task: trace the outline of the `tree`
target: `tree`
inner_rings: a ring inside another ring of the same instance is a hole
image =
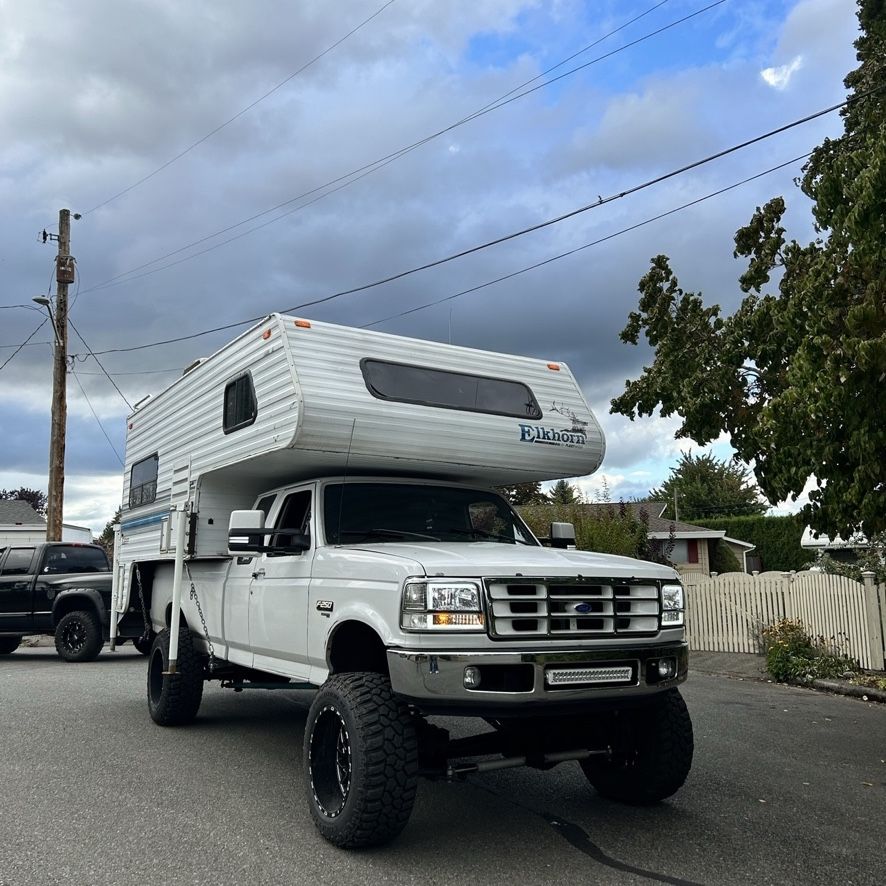
[[[553,503],[570,504],[577,502],[580,498],[575,489],[565,478],[557,481],[551,489],[548,497]]]
[[[114,527],[120,520],[122,511],[121,507],[118,507],[113,518],[105,526],[101,534],[95,541],[103,547],[110,558],[113,556],[114,544]]]
[[[739,458],[751,465],[761,491],[772,502],[799,495],[811,475],[820,482],[802,516],[817,530],[846,537],[861,525],[869,536],[886,529],[886,383],[886,64],[886,4],[881,0],[859,0],[858,15],[863,34],[855,43],[860,66],[844,79],[852,100],[842,111],[844,134],[815,148],[803,169],[800,189],[811,199],[817,238],[806,246],[785,239],[783,197],[776,197],[754,213],[749,224],[735,233],[735,256],[749,259],[739,282],[745,296],[735,313],[724,318],[718,305],[705,306],[700,295],[681,289],[665,255],[657,256],[640,282],[639,310],[631,313],[621,339],[636,345],[643,333],[655,352],[653,363],[612,402],[612,411],[628,416],[678,413],[684,420],[676,435],[705,444],[727,431]],[[778,294],[762,294],[774,274]]]
[[[659,488],[650,490],[648,498],[654,501],[667,502],[667,507],[664,516],[675,520],[674,501],[676,494],[679,519],[688,522],[700,521],[713,517],[762,514],[768,506],[760,500],[757,487],[749,482],[749,470],[738,463],[720,460],[709,454],[693,456],[691,452],[683,452],[677,465],[671,468],[670,475]]]
[[[0,500],[20,500],[28,502],[39,515],[46,517],[47,501],[47,497],[45,493],[39,490],[21,487],[19,489],[13,490],[0,489]]]
[[[541,485],[540,481],[508,485],[497,487],[497,491],[513,505],[517,506],[543,502],[547,501],[547,497],[541,490]]]

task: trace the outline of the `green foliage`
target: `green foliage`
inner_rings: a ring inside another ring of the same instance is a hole
[[[553,502],[563,504],[571,504],[579,501],[580,498],[575,489],[567,480],[563,479],[557,481],[551,489],[548,497]]]
[[[109,558],[113,558],[114,542],[114,525],[120,521],[122,509],[118,507],[113,518],[107,523],[101,534],[96,540],[105,550]]]
[[[649,491],[648,500],[668,502],[663,516],[675,520],[673,501],[676,493],[680,521],[691,522],[707,521],[710,517],[723,516],[762,514],[768,506],[760,501],[758,488],[749,481],[749,470],[741,464],[718,459],[709,453],[694,457],[690,451],[682,453],[678,464],[671,468],[670,475],[661,486]]]
[[[628,416],[677,413],[684,419],[677,435],[705,444],[727,431],[740,460],[753,465],[755,478],[767,500],[780,501],[800,494],[811,475],[822,483],[811,495],[803,519],[818,530],[845,537],[861,525],[869,535],[886,530],[886,425],[884,421],[886,357],[886,70],[886,4],[881,0],[858,0],[862,36],[855,43],[860,66],[844,80],[855,101],[842,111],[844,131],[839,138],[826,140],[810,155],[799,184],[810,200],[818,238],[806,245],[785,239],[783,198],[778,196],[756,210],[748,225],[735,234],[735,256],[749,260],[739,282],[745,297],[733,315],[723,317],[718,305],[705,306],[700,295],[682,290],[664,255],[657,256],[639,285],[640,301],[620,336],[624,342],[638,344],[642,334],[655,351],[653,363],[612,402],[612,411]],[[773,279],[777,294],[763,294]]]
[[[30,504],[37,513],[44,517],[46,516],[47,502],[47,495],[41,491],[25,487],[21,487],[13,490],[0,489],[0,500],[20,500],[25,501]]]
[[[756,548],[750,553],[761,558],[763,571],[798,571],[805,568],[809,560],[809,552],[803,549],[800,544],[805,523],[799,515],[787,516],[761,516],[718,518],[706,520],[704,526],[712,529],[725,530],[727,536],[753,544]]]
[[[743,566],[727,543],[720,539],[713,539],[709,542],[712,546],[710,557],[710,571],[720,574],[730,572],[743,572]]]
[[[623,504],[601,509],[590,509],[580,502],[524,506],[519,508],[520,514],[535,534],[540,537],[548,537],[550,522],[568,522],[574,525],[576,533],[576,545],[578,549],[626,556],[659,562],[665,562],[662,552],[655,546],[651,545],[647,537],[648,527],[642,519],[636,519]]]
[[[513,505],[518,506],[534,503],[539,503],[547,501],[547,496],[541,491],[541,483],[539,481],[508,485],[497,487],[497,491]]]
[[[858,662],[839,653],[833,643],[829,643],[822,637],[811,637],[800,620],[783,619],[762,630],[768,673],[778,682],[810,682],[814,679],[839,677],[848,672],[860,670]]]

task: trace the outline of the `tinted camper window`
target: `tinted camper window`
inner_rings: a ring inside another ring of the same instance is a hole
[[[131,470],[130,483],[129,504],[130,508],[154,502],[156,498],[156,494],[158,467],[158,455],[154,454],[134,464]]]
[[[542,412],[532,392],[526,384],[513,381],[364,358],[360,363],[366,385],[371,394],[380,399],[453,409],[535,419],[541,418]]]
[[[250,374],[245,374],[228,383],[225,388],[224,399],[223,432],[227,434],[252,424],[255,420],[257,415],[257,405],[254,387]]]

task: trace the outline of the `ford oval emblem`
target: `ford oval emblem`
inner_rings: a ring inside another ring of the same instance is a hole
[[[592,608],[592,604],[587,602],[581,602],[573,605],[573,611],[580,613],[586,613],[590,612]]]

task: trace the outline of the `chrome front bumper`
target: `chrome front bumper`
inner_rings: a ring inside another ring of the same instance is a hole
[[[497,651],[457,651],[422,652],[394,648],[387,651],[392,688],[396,694],[428,711],[460,712],[489,715],[492,710],[512,709],[513,713],[527,709],[551,710],[584,702],[623,700],[644,696],[672,688],[685,680],[688,668],[688,645],[684,642],[653,645],[589,650]],[[665,679],[658,678],[658,662],[664,658],[675,659],[676,675]],[[479,688],[469,688],[464,680],[467,667],[478,668],[481,678]]]

